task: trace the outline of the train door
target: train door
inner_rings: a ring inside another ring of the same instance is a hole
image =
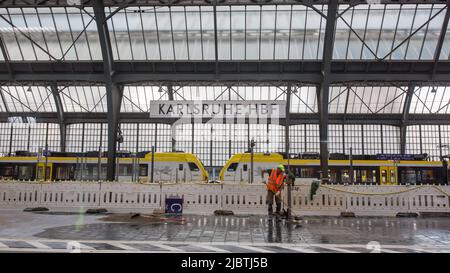
[[[380,184],[383,185],[396,185],[398,184],[397,177],[397,167],[393,166],[381,166],[380,169]]]
[[[239,182],[250,183],[250,177],[249,173],[250,173],[249,163],[242,163],[242,167],[238,169],[241,171],[239,172],[240,176]]]
[[[178,163],[178,166],[176,170],[175,176],[175,180],[177,183],[180,182],[186,182],[186,169],[184,165],[186,164],[182,163]]]
[[[48,163],[46,164],[43,162],[41,162],[37,164],[36,176],[36,180],[39,181],[51,181],[52,179],[52,163]]]

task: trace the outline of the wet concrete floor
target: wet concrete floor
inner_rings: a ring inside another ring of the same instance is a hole
[[[33,239],[92,240],[147,241],[176,242],[223,243],[236,243],[253,244],[257,243],[318,244],[366,244],[374,241],[381,244],[396,245],[410,245],[433,246],[450,248],[450,218],[405,218],[371,217],[343,218],[337,217],[305,217],[298,223],[288,223],[284,221],[270,221],[264,216],[208,216],[186,215],[166,221],[151,223],[129,223],[107,222],[99,220],[105,215],[90,215],[74,213],[49,214],[26,212],[15,210],[0,210],[0,238],[19,239]]]

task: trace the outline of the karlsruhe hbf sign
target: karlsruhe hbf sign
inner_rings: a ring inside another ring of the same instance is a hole
[[[209,101],[194,100],[190,101],[150,101],[150,117],[155,118],[206,118],[280,118],[285,117],[286,105],[286,101],[265,101],[261,100],[255,101]]]

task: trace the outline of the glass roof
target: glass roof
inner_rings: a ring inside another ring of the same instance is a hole
[[[442,47],[440,58],[440,60],[450,60],[450,24],[449,24],[447,29],[446,34]]]
[[[327,8],[326,4],[309,7],[302,5],[235,5],[231,6],[217,6],[217,16],[218,60],[320,60],[322,56]],[[445,14],[446,4],[406,4],[400,5],[363,4],[355,6],[340,5],[336,28],[335,42],[333,59],[362,59],[429,60],[433,58]],[[114,60],[215,60],[215,50],[214,11],[212,6],[129,6],[125,8],[111,7],[104,8],[106,16],[112,16],[107,20]],[[69,60],[102,60],[97,30],[92,8],[61,7],[49,8],[0,8],[0,32],[6,46],[9,59],[18,61],[48,60],[52,61]],[[450,29],[448,29],[440,58],[449,60],[450,55]]]
[[[3,102],[0,108],[2,112],[56,112],[56,108],[53,96],[50,89],[46,87],[38,86],[0,86],[1,98]]]
[[[67,86],[65,87],[59,87],[59,92],[63,106],[64,112],[107,112],[106,91],[105,87],[101,86]]]
[[[167,87],[151,86],[125,86],[124,88],[121,108],[121,112],[148,112],[150,107],[150,101],[164,100],[168,100]]]
[[[433,59],[435,50],[445,14],[446,5],[361,5],[351,8],[345,5],[339,5],[339,11],[344,14],[337,19],[335,46],[333,59],[375,59],[390,60],[388,59],[428,60]]]
[[[444,86],[424,86],[426,87],[416,88],[411,100],[410,113],[421,114],[450,114],[450,87]]]
[[[403,112],[407,90],[406,86],[332,86],[330,90],[329,103],[329,113],[341,113],[392,114],[398,114]],[[271,101],[280,100],[286,100],[286,86],[182,86],[173,86],[174,100],[267,100]],[[49,87],[39,86],[0,86],[0,112],[57,112],[54,98]],[[64,112],[107,112],[106,89],[101,86],[57,86]],[[417,114],[450,114],[450,86],[423,86],[416,88],[412,97],[409,112]],[[156,100],[169,100],[167,86],[125,86],[121,107],[121,112],[149,112],[150,102]],[[291,113],[318,113],[316,86],[292,86]]]
[[[298,5],[237,5],[217,7],[218,60],[320,60],[322,56],[327,5],[316,5],[309,7]],[[366,5],[362,4],[356,6],[340,5],[336,28],[333,58],[337,60],[433,60],[447,5],[413,4]],[[114,60],[215,60],[215,41],[214,12],[212,6],[128,6],[115,12],[118,7],[105,7],[111,41]],[[92,8],[41,8],[0,8],[0,36],[6,47],[8,58],[13,61],[28,61],[101,60],[102,56]],[[330,91],[329,113],[370,113],[375,114],[402,113],[405,101],[406,87],[384,86],[333,86]],[[281,87],[269,86],[173,86],[174,100],[286,100],[286,87],[284,82]],[[55,102],[49,87],[37,86],[0,86],[0,112],[56,112]],[[58,86],[64,112],[107,112],[106,91],[103,86]],[[449,113],[450,86],[424,86],[416,88],[411,102],[410,113]],[[150,100],[169,100],[167,86],[125,86],[121,108],[121,112],[148,112]],[[291,111],[295,113],[318,113],[316,86],[299,86],[293,88],[291,100]],[[450,28],[449,24],[440,55],[440,60],[450,60]]]
[[[367,86],[345,87],[340,86],[340,87],[335,86],[330,89],[329,112],[332,113],[368,113],[375,114],[398,113],[402,113],[404,105],[404,101],[407,87],[378,86],[372,87]]]
[[[316,87],[306,86],[295,88],[292,91],[290,108],[292,113],[318,113],[317,96]]]
[[[264,60],[287,59],[320,59],[322,54],[325,20],[320,14],[310,8],[301,5],[287,6],[279,6],[266,5],[262,6],[217,6],[218,60]],[[213,6],[192,6],[178,7],[128,7],[116,13],[108,22],[115,60],[215,60],[214,29],[214,17]],[[106,16],[113,12],[116,8],[106,8]],[[323,11],[323,6],[315,7]]]
[[[93,15],[92,8],[85,8],[85,10],[81,10],[77,8],[24,8],[22,9],[16,8],[0,9],[0,29],[1,35],[5,43],[10,60],[21,61],[52,60],[50,61],[71,60],[101,60],[102,58],[98,37],[96,24]]]

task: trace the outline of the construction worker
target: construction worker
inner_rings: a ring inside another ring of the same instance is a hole
[[[264,180],[264,173],[267,172],[269,176],[267,183],[265,182],[267,190],[266,204],[268,205],[268,212],[270,218],[273,214],[273,200],[275,197],[276,209],[276,215],[277,217],[281,216],[281,192],[283,188],[286,178],[284,165],[280,164],[277,168],[262,170],[262,177]],[[288,171],[288,177],[293,183],[295,176],[292,172]]]

